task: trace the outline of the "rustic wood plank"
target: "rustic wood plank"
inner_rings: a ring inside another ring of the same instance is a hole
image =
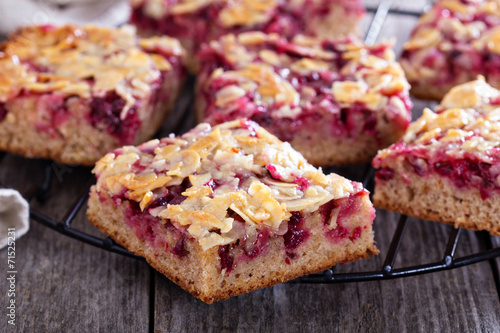
[[[496,287],[493,282],[491,269],[487,262],[452,270],[390,281],[382,281],[380,291],[384,298],[383,307],[385,312],[384,316],[388,318],[392,310],[394,318],[388,322],[388,331],[428,331],[432,330],[451,331],[482,331],[481,327],[492,331],[499,323],[496,313],[500,310],[498,298],[495,294]],[[395,267],[404,267],[409,263],[422,264],[442,259],[449,234],[453,227],[433,222],[411,219]],[[475,233],[468,231],[462,233],[457,251],[458,256],[476,253],[485,249],[485,244],[480,242]],[[381,227],[376,228],[377,236],[382,238],[378,244],[387,244],[388,240]],[[380,212],[376,223],[380,222],[383,215],[387,216],[384,222],[394,223],[390,218],[391,213]],[[386,305],[395,307],[389,310]]]
[[[16,331],[27,332],[101,331],[105,332],[118,331],[144,332],[148,330],[149,320],[149,289],[150,269],[145,263],[101,250],[64,236],[33,221],[29,233],[16,242],[16,267],[18,271],[16,285],[17,322]],[[61,217],[66,209],[80,193],[89,175],[89,168],[72,168],[70,172],[62,175],[61,182],[55,176],[51,199],[43,205],[33,203],[34,207],[49,216]],[[31,161],[8,155],[1,165],[0,172],[0,184],[17,188],[25,188],[33,181],[38,181],[42,161]],[[93,229],[88,223],[83,209],[74,222],[81,230],[88,231]],[[0,290],[6,290],[6,279],[0,279]],[[0,251],[2,258],[6,258],[6,249]],[[0,327],[8,328],[2,324]]]
[[[494,272],[494,276],[496,284],[498,296],[500,300],[500,257],[497,257],[497,258],[490,261],[490,263]],[[491,236],[491,240],[493,248],[500,248],[500,236]]]

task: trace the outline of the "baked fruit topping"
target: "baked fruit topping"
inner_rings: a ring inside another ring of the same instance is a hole
[[[486,76],[486,81],[496,88],[500,88],[500,23],[500,0],[437,0],[429,12],[422,16],[409,41],[405,44],[404,49],[400,62],[412,87],[412,94],[420,98],[440,100],[454,86],[476,79],[478,75]]]
[[[398,140],[403,134],[411,120],[410,110],[412,106],[409,96],[409,86],[401,68],[394,58],[390,42],[368,47],[356,39],[319,39],[301,36],[288,40],[275,34],[265,34],[261,32],[249,32],[238,35],[228,35],[210,43],[200,54],[201,70],[197,80],[197,91],[196,108],[200,121],[216,124],[243,117],[248,118],[257,122],[282,140],[290,142],[292,146],[303,154],[311,164],[324,166],[369,163],[378,150]]]
[[[104,28],[90,25],[78,27],[70,25],[58,27],[46,25],[25,27],[10,35],[7,41],[0,46],[0,149],[32,157],[50,158],[63,163],[92,165],[107,152],[125,144],[137,144],[149,139],[159,127],[163,118],[173,106],[184,78],[183,59],[184,51],[177,40],[167,37],[141,39],[136,37],[134,28],[127,26],[118,29]]]
[[[136,25],[141,33],[147,35],[167,35],[178,38],[188,51],[188,67],[195,72],[198,66],[195,56],[202,44],[229,33],[237,34],[246,31],[257,30],[269,33],[277,33],[283,36],[291,37],[301,33],[324,37],[343,36],[357,32],[357,25],[364,13],[364,9],[360,0],[297,0],[293,1],[275,0],[187,0],[174,1],[153,0],[131,0],[132,11],[131,22]]]
[[[420,218],[443,222],[459,227],[475,230],[486,230],[495,235],[500,235],[500,221],[498,211],[500,199],[500,92],[481,79],[454,87],[445,97],[434,113],[428,109],[424,110],[423,116],[412,124],[402,140],[386,149],[379,152],[372,164],[377,168],[374,201],[376,206]]]
[[[378,252],[373,242],[372,224],[375,212],[362,185],[333,174],[326,175],[306,162],[302,155],[253,122],[243,119],[212,127],[203,123],[182,136],[149,141],[137,147],[127,146],[108,154],[97,163],[94,171],[98,182],[91,190],[88,213],[91,223],[131,251],[146,258],[152,266],[195,296],[208,303],[286,281],[302,275],[325,270],[334,265],[367,257]]]

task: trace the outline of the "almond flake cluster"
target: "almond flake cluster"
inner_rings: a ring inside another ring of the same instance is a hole
[[[497,158],[500,147],[500,91],[487,84],[483,78],[475,81],[460,85],[452,89],[443,100],[438,108],[436,113],[428,109],[424,110],[423,115],[416,121],[411,124],[403,139],[405,144],[414,146],[416,150],[419,146],[431,151],[445,151],[447,155],[456,158],[464,158],[465,154],[473,154],[486,163],[491,163]],[[392,149],[387,149],[380,152],[378,156],[383,157],[392,154]]]
[[[196,239],[204,250],[220,245],[232,243],[241,236],[234,226],[234,213],[244,221],[247,235],[268,227],[272,235],[280,233],[291,216],[291,212],[298,211],[305,213],[316,211],[322,205],[333,199],[343,198],[356,191],[352,182],[334,174],[326,176],[319,170],[307,163],[301,154],[293,150],[288,143],[284,143],[251,121],[238,120],[213,127],[207,124],[201,124],[183,136],[152,140],[137,147],[127,146],[107,155],[100,160],[93,171],[98,176],[97,191],[108,196],[120,196],[139,203],[141,210],[183,229]],[[150,208],[150,204],[163,196],[170,186],[185,184],[187,179],[190,183],[181,195],[187,198],[179,204],[171,204]]]
[[[370,48],[359,41],[353,40],[336,41],[335,50],[329,50],[321,39],[299,35],[284,46],[285,40],[277,34],[265,34],[261,32],[246,32],[237,36],[230,34],[210,43],[210,47],[218,54],[222,54],[235,69],[226,71],[221,68],[215,70],[204,85],[209,86],[215,79],[233,83],[216,92],[215,105],[219,113],[232,113],[235,100],[246,95],[252,95],[256,104],[281,105],[277,109],[272,111],[272,116],[279,118],[294,118],[307,106],[315,103],[318,93],[307,85],[299,85],[292,79],[293,75],[306,76],[321,73],[337,73],[340,77],[329,87],[321,91],[322,95],[329,95],[343,108],[348,108],[358,103],[363,104],[367,109],[375,112],[385,110],[389,104],[392,113],[388,117],[394,117],[393,113],[407,114],[406,107],[399,96],[408,94],[409,86],[401,67],[394,59],[394,52],[389,47],[375,56]],[[324,100],[322,105],[317,108],[317,112],[327,112],[329,100]],[[274,50],[285,46],[289,52],[278,53]]]
[[[130,107],[134,105],[137,99],[146,98],[150,95],[153,84],[160,79],[161,71],[168,71],[173,68],[167,59],[154,51],[160,50],[181,58],[184,51],[177,40],[167,37],[155,37],[147,39],[136,39],[134,27],[127,26],[117,29],[111,29],[88,25],[83,27],[69,26],[58,27],[46,26],[35,26],[23,28],[11,36],[8,42],[4,44],[0,52],[0,102],[5,102],[23,92],[43,93],[54,92],[66,95],[77,95],[83,98],[94,96],[103,97],[108,91],[114,91],[126,101],[126,105],[122,112],[122,119],[125,117]]]

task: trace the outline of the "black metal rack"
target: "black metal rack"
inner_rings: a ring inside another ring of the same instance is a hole
[[[458,258],[455,252],[463,229],[452,229],[449,235],[447,245],[441,260],[425,264],[407,266],[402,268],[395,268],[395,261],[408,225],[408,217],[401,215],[383,264],[380,270],[338,274],[334,273],[335,267],[322,273],[307,276],[291,281],[295,283],[330,283],[367,281],[391,279],[451,269],[492,259],[500,256],[500,247],[493,248],[491,236],[486,233],[479,233],[484,241],[487,250]],[[30,209],[30,218],[62,234],[108,251],[142,260],[144,259],[133,254],[117,244],[109,237],[101,238],[88,234],[72,227],[71,224],[78,213],[87,202],[89,189],[93,182],[93,178],[90,174],[88,183],[82,190],[82,194],[74,200],[74,204],[69,207],[62,219],[57,220],[43,214],[34,209]],[[378,6],[367,9],[375,14],[365,39],[369,43],[375,42],[388,14],[399,15],[419,16],[422,12],[399,9],[392,6],[392,0],[382,0]],[[49,161],[47,161],[44,170],[44,175],[42,183],[34,187],[24,194],[28,201],[37,200],[42,203],[50,198],[54,172]],[[182,111],[172,115],[170,120],[176,124],[174,128],[170,129],[174,133],[181,133],[190,128],[193,121],[192,110],[189,103],[192,99],[192,91],[186,90]],[[371,167],[367,169],[363,177],[363,184],[368,187],[373,183],[374,171]],[[4,157],[5,153],[0,153],[0,164]],[[496,283],[500,285],[499,277],[495,275]],[[492,260],[492,266],[497,264]]]

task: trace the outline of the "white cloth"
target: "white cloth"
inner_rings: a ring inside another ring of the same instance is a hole
[[[105,26],[117,26],[128,21],[130,9],[129,8],[128,0],[0,0],[0,34],[6,35],[21,26],[37,24],[37,25],[50,24],[59,25],[67,23],[83,24],[84,23],[92,23]]]
[[[29,203],[22,197],[18,191],[11,189],[0,189],[0,249],[7,245],[9,228],[14,228],[15,230],[16,240],[25,234],[29,229]]]

